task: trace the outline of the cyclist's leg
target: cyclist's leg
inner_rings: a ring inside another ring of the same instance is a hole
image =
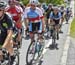
[[[29,29],[31,42],[35,41],[34,40],[34,33],[32,32],[34,32],[36,28],[35,23],[30,22]]]
[[[14,53],[13,44],[13,40],[9,41],[9,44],[2,46],[4,48],[8,51],[11,59],[11,63],[10,61],[11,65],[12,65],[14,61],[15,58]]]
[[[38,27],[38,31],[39,35],[38,33],[38,40],[39,38],[42,42],[44,38],[43,35],[42,26],[42,22],[40,22],[42,21],[38,22],[37,27]]]
[[[51,20],[50,24],[51,26],[50,30],[51,34],[52,37],[53,31],[53,27],[54,29],[53,25],[55,25],[55,20]]]
[[[55,29],[57,33],[57,41],[59,38],[59,21],[61,20],[57,20],[55,23]]]
[[[17,35],[18,45],[22,44],[20,43],[21,41],[21,37],[22,39],[21,33],[21,29],[18,29],[18,37]]]

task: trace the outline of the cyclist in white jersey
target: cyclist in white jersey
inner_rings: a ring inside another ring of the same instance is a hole
[[[44,17],[42,12],[40,8],[36,7],[37,3],[36,1],[32,1],[30,2],[31,6],[26,8],[24,14],[24,15],[26,26],[27,29],[28,25],[29,22],[29,30],[30,34],[31,42],[34,41],[34,33],[33,32],[37,31],[39,33],[43,33],[41,32],[44,31],[44,26],[45,22],[44,21]],[[37,27],[37,30],[36,29]],[[40,36],[40,35],[39,34],[39,36]]]

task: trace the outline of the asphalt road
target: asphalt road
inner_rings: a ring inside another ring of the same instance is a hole
[[[59,50],[58,48],[58,50],[54,49],[52,50],[48,48],[44,49],[44,54],[43,61],[42,65],[60,65],[61,59],[61,58],[63,51],[64,46],[67,36],[69,25],[70,24],[65,24],[65,23],[64,21],[62,28],[63,34],[60,34],[60,39],[57,41],[56,42],[58,45]],[[20,50],[20,65],[25,65],[26,63],[26,54],[28,46],[29,46],[30,40],[27,40],[23,39],[22,43],[23,41],[22,48]],[[48,45],[51,44],[51,40],[49,39],[50,40],[46,40],[45,45],[46,47],[50,46]],[[74,12],[73,11],[73,13],[74,13]]]
[[[61,32],[60,37],[61,38],[57,41],[56,42],[58,45],[59,50],[58,48],[58,50],[54,49],[52,50],[48,48],[44,49],[44,54],[43,61],[42,65],[59,65],[61,61],[61,57],[63,52],[64,45],[66,40],[68,30],[69,24],[65,24],[65,22],[64,22],[62,27],[63,35]],[[27,49],[29,45],[30,41],[30,39],[28,40],[23,39],[22,44],[23,42],[22,47],[20,50],[20,65],[25,65],[26,63],[26,55]],[[46,40],[45,45],[46,47],[50,46],[48,45],[51,44],[50,38],[49,40]]]

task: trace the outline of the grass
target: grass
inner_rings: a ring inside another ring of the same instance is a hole
[[[75,18],[74,18],[71,24],[70,32],[70,36],[74,38],[75,38]]]

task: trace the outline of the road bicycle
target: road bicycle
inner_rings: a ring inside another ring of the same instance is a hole
[[[35,38],[34,36],[35,40],[32,42],[31,42],[28,48],[26,56],[26,64],[29,65],[35,65],[40,62],[40,61],[42,57],[42,53],[44,49],[45,44],[45,40],[44,37],[38,39],[37,36],[38,33],[33,33],[35,34]]]
[[[0,59],[0,65],[11,65],[10,61],[11,62],[11,59],[9,54],[8,51],[5,48],[0,48],[0,53],[1,54],[0,57],[1,59]],[[1,53],[2,53],[2,54]]]

